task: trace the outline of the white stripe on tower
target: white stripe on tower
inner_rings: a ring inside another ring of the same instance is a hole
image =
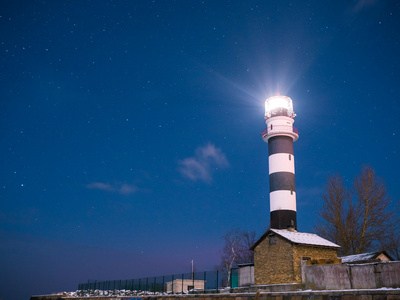
[[[293,119],[295,115],[292,106],[292,102],[290,98],[278,95],[267,99],[265,104],[266,112],[266,123],[267,127],[262,134],[264,141],[268,142],[269,162],[270,205],[270,210],[271,228],[278,229],[285,229],[289,227],[293,227],[297,230],[296,203],[295,178],[293,147],[293,143],[298,137],[297,131],[293,127],[294,120]]]
[[[290,191],[280,190],[278,191],[274,191],[270,193],[270,211],[285,210],[297,211],[296,210],[296,196],[295,192],[291,193]]]
[[[275,154],[269,155],[269,174],[277,172],[289,172],[294,174],[294,156],[291,154],[283,153],[277,153]],[[292,155],[292,157],[289,156]]]

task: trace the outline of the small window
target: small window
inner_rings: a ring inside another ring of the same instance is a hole
[[[269,244],[272,245],[272,244],[276,244],[276,237],[274,236],[270,236],[269,239]]]
[[[292,196],[293,194],[293,189],[290,190],[291,194]]]
[[[273,124],[271,124],[271,131],[273,128]]]
[[[289,154],[289,160],[291,160],[291,154]]]

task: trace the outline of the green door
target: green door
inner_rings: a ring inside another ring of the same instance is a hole
[[[235,288],[239,286],[238,281],[239,281],[238,278],[239,280],[238,272],[238,268],[232,268],[231,271],[230,286],[231,288]]]

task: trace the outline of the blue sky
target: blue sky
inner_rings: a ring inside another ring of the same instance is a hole
[[[260,135],[264,127],[264,99],[279,92],[292,98],[300,137],[294,144],[295,157],[298,231],[313,232],[328,174],[340,173],[349,186],[364,164],[370,165],[385,182],[393,202],[398,201],[399,140],[400,50],[400,5],[398,1],[359,0],[327,2],[256,1],[3,1],[0,5],[0,93],[0,181],[0,297],[6,299],[23,299],[31,295],[76,289],[78,283],[93,279],[123,279],[188,272],[192,258],[198,271],[211,270],[218,264],[223,233],[235,227],[262,234],[269,225],[268,151]]]

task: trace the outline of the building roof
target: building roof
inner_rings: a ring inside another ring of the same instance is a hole
[[[271,233],[274,233],[295,244],[299,244],[306,245],[323,247],[334,248],[340,248],[340,246],[321,237],[315,234],[311,233],[305,233],[284,229],[270,229],[249,249],[253,250],[265,237]]]
[[[377,251],[379,252],[374,252],[364,253],[346,256],[340,257],[342,259],[342,263],[352,263],[365,262],[377,259],[381,254],[384,254],[388,259],[393,261],[394,259],[385,251]]]
[[[254,266],[254,262],[250,263],[244,263],[236,265],[240,268],[243,267],[251,266]]]

